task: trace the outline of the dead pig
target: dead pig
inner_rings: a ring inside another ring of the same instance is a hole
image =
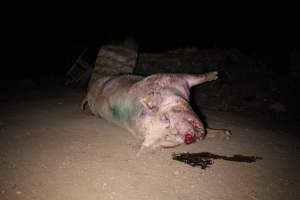
[[[112,76],[102,77],[90,85],[86,98],[82,101],[82,110],[87,104],[93,114],[128,130],[136,137],[143,140],[142,148],[149,147],[154,149],[162,147],[173,147],[184,143],[187,144],[204,139],[204,137],[214,137],[218,135],[229,138],[231,134],[229,130],[218,130],[206,128],[200,120],[189,104],[189,91],[191,87],[209,81],[217,80],[218,76],[217,71],[198,75],[188,74],[157,74],[146,77],[132,75]]]

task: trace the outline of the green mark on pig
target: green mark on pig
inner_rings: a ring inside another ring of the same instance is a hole
[[[119,120],[123,122],[128,124],[129,125],[130,118],[129,111],[127,108],[123,108],[118,106],[114,104],[110,104],[112,105],[109,105],[109,110],[113,117],[114,118]]]

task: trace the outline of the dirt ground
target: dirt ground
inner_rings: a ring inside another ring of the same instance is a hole
[[[283,125],[268,123],[264,122],[260,116],[250,116],[234,113],[225,113],[209,110],[204,111],[210,126],[217,128],[226,128],[232,130],[233,136],[230,141],[206,140],[202,142],[169,149],[164,149],[152,154],[151,153],[136,157],[140,144],[130,133],[112,125],[103,120],[80,112],[79,103],[83,93],[77,90],[48,88],[41,91],[37,90],[28,92],[24,96],[23,92],[0,98],[0,199],[45,200],[67,199],[74,200],[124,199],[137,200],[160,200],[164,199],[181,200],[209,200],[264,199],[268,200],[285,199],[300,199],[300,154],[299,133],[295,127],[288,128]],[[172,160],[171,156],[172,152],[209,152],[214,154],[231,156],[237,154],[248,156],[259,156],[264,158],[253,163],[245,163],[216,160],[212,166],[205,170]]]

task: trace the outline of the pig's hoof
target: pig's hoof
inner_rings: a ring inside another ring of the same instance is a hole
[[[88,115],[92,115],[92,111],[91,111],[89,106],[88,103],[87,99],[84,99],[82,102],[80,108],[81,106],[81,111],[86,114]]]
[[[218,72],[216,71],[212,72],[210,72],[206,74],[206,77],[207,81],[211,81],[219,79],[218,78]]]
[[[154,154],[156,151],[156,149],[152,147],[150,147],[142,146],[138,152],[137,152],[136,156],[139,157],[143,155],[152,154]]]
[[[226,140],[230,140],[232,136],[232,135],[231,131],[227,130],[224,131],[224,136]]]

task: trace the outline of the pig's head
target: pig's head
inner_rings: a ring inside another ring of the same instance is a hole
[[[175,98],[173,97],[171,101],[167,104],[162,106],[158,114],[160,116],[160,120],[164,121],[168,125],[165,131],[169,133],[167,133],[165,139],[168,141],[174,140],[177,141],[181,141],[181,143],[189,144],[197,140],[202,140],[205,135],[205,129],[203,124],[187,102],[183,99],[177,97]]]
[[[195,141],[204,139],[205,133],[205,127],[191,107],[188,102],[189,89],[194,85],[207,81],[201,77],[202,79],[197,82],[197,77],[190,75],[169,75],[169,77],[159,77],[156,82],[150,79],[152,81],[151,88],[156,88],[142,99],[142,103],[144,108],[143,115],[141,122],[146,131],[145,136],[145,140],[151,140],[146,142],[150,143],[148,146],[152,145],[166,147],[173,147],[184,143],[189,144]],[[162,81],[165,84],[161,84]],[[214,74],[215,78],[216,74]]]

